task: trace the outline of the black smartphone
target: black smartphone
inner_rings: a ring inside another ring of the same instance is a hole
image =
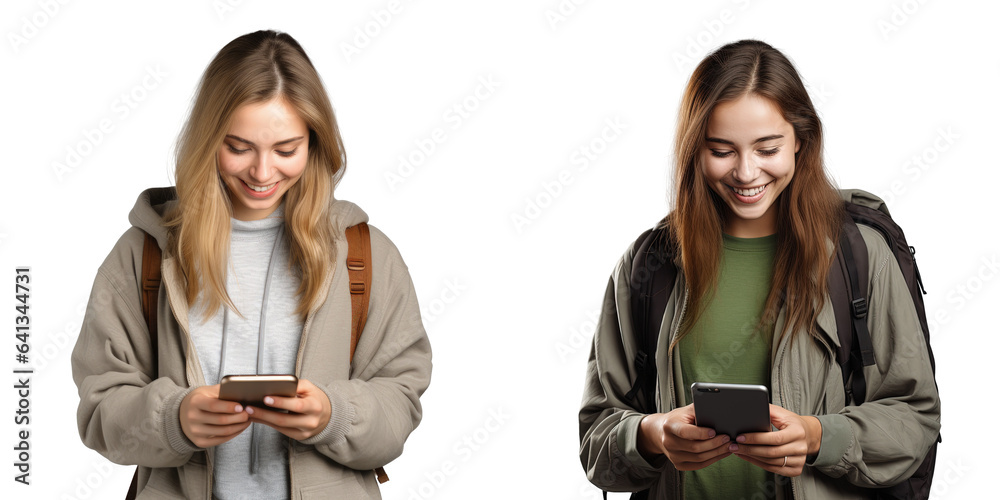
[[[265,396],[273,396],[294,397],[297,393],[298,378],[294,375],[225,375],[221,381],[219,399],[257,406],[265,406],[262,401]]]
[[[694,403],[697,426],[712,428],[719,434],[727,434],[734,442],[737,435],[750,432],[766,432],[771,431],[769,412],[769,396],[767,388],[761,385],[701,383],[696,382],[691,385],[692,399]]]

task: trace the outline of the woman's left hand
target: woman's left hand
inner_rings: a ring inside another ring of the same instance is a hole
[[[814,416],[802,416],[778,406],[769,404],[770,421],[777,431],[748,433],[737,436],[736,442],[731,444],[729,450],[736,456],[768,471],[784,476],[791,477],[800,475],[807,460],[807,456],[814,455],[819,451],[822,434],[822,425]]]
[[[250,416],[251,421],[268,425],[288,437],[300,441],[316,435],[324,429],[328,423],[331,415],[331,407],[329,399],[326,393],[309,381],[304,379],[299,379],[297,389],[297,395],[293,397],[267,396],[264,401],[268,407],[283,410],[288,410],[289,414],[282,412],[255,406],[247,406],[246,411]]]

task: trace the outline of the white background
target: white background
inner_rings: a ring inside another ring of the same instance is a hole
[[[403,455],[387,467],[392,480],[381,488],[385,498],[600,498],[580,467],[577,416],[593,323],[612,266],[629,243],[667,211],[672,139],[678,102],[693,66],[709,51],[729,41],[758,37],[786,53],[807,82],[825,125],[827,166],[841,187],[859,187],[882,194],[918,252],[932,331],[943,403],[943,436],[934,491],[936,498],[973,498],[997,481],[988,411],[998,343],[997,223],[997,85],[1000,75],[995,3],[904,0],[820,4],[789,1],[696,2],[526,1],[495,2],[404,0],[387,16],[388,0],[348,2],[71,2],[33,1],[5,2],[0,10],[3,112],[0,157],[6,202],[0,229],[0,263],[9,284],[2,321],[13,327],[13,268],[30,265],[32,276],[31,486],[14,483],[14,328],[0,345],[6,375],[0,393],[4,498],[122,498],[134,468],[113,465],[81,444],[76,427],[77,394],[68,363],[96,269],[128,224],[126,216],[142,188],[173,184],[173,147],[201,73],[221,46],[240,35],[263,28],[287,31],[304,46],[328,88],[346,144],[349,165],[336,196],[358,203],[400,249],[413,275],[434,352],[433,382],[423,398],[424,421],[410,437]],[[438,127],[447,137],[422,159],[418,148]],[[609,143],[598,140],[610,120],[625,127]],[[57,173],[72,148],[82,156],[78,165]],[[87,133],[108,119],[112,130],[93,140]],[[399,170],[400,156],[421,160],[412,170]],[[601,151],[584,165],[580,148]],[[120,95],[134,95],[127,114]],[[459,123],[454,106],[467,109]]]

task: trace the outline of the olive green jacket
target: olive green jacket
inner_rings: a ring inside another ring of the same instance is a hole
[[[863,405],[845,407],[843,380],[835,355],[839,342],[830,297],[826,298],[818,317],[819,339],[802,332],[784,336],[774,335],[771,352],[771,402],[801,415],[815,415],[823,428],[820,452],[798,477],[775,476],[777,484],[762,485],[761,492],[774,491],[778,499],[848,499],[869,497],[860,487],[890,486],[910,477],[940,432],[940,403],[918,316],[898,265],[881,234],[865,226],[859,226],[868,249],[870,306],[867,321],[875,351],[876,365],[864,368],[868,391]],[[635,248],[629,248],[616,266],[608,284],[589,359],[582,407],[579,413],[581,443],[580,458],[590,482],[607,491],[635,491],[651,488],[651,499],[682,499],[682,476],[663,455],[650,464],[637,451],[637,430],[643,415],[625,397],[637,375],[632,363],[636,350],[630,314],[629,279]],[[687,293],[683,272],[679,272],[663,318],[655,359],[657,370],[657,399],[661,413],[678,407],[675,385],[679,364],[666,353],[685,312]],[[786,319],[783,307],[776,321],[775,332],[782,331]]]
[[[79,389],[78,426],[83,443],[117,464],[139,464],[139,499],[211,499],[214,448],[197,448],[182,432],[179,421],[179,402],[195,387],[206,385],[190,333],[187,303],[175,256],[163,253],[161,286],[157,307],[159,373],[153,373],[150,338],[141,308],[141,260],[145,229],[165,248],[168,233],[160,221],[175,197],[172,187],[143,191],[129,217],[133,227],[125,232],[97,272],[81,331],[72,354],[73,377]],[[420,421],[422,413],[419,398],[430,382],[431,353],[408,270],[395,246],[376,228],[370,227],[373,271],[368,319],[351,363],[349,357],[352,318],[344,228],[368,219],[366,214],[352,202],[331,201],[331,215],[335,230],[335,262],[324,280],[321,305],[309,313],[303,326],[294,373],[322,388],[330,400],[332,413],[328,425],[318,434],[304,441],[288,440],[290,499],[332,498],[381,498],[373,470],[400,456],[405,440]]]

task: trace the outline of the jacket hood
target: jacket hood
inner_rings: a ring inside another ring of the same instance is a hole
[[[165,249],[167,244],[168,232],[163,223],[164,215],[177,203],[176,189],[171,186],[145,189],[138,197],[128,217],[131,224],[145,231],[154,237],[161,249]],[[330,212],[331,221],[337,235],[341,235],[347,227],[363,222],[368,222],[368,215],[353,202],[331,199]]]

